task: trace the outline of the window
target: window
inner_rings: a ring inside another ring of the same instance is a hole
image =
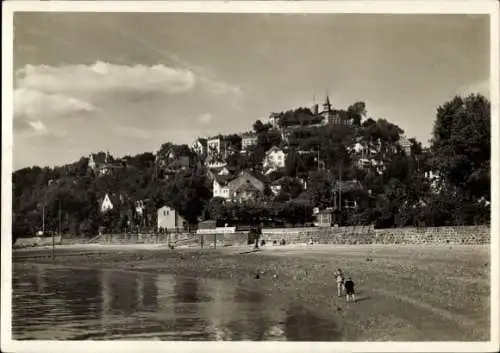
[[[163,215],[166,216],[167,212],[165,211],[163,211]]]

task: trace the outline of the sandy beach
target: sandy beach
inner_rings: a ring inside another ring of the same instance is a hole
[[[109,245],[88,244],[57,246],[55,259],[50,259],[50,248],[24,249],[13,251],[14,276],[17,268],[40,264],[78,268],[111,269],[157,273],[181,274],[187,276],[227,280],[239,286],[255,290],[278,301],[282,298],[299,304],[323,318],[334,318],[341,332],[342,339],[350,341],[379,340],[403,341],[408,340],[485,340],[489,338],[489,246],[400,246],[370,245],[363,246],[313,245],[266,246],[256,252],[250,247],[231,247],[216,249],[179,248],[172,250],[161,244]],[[337,268],[342,268],[346,274],[353,277],[359,299],[358,303],[346,303],[345,298],[336,296],[336,289],[333,274]]]

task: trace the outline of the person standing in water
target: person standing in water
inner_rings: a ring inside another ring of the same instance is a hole
[[[338,297],[341,297],[342,295],[342,291],[344,287],[344,276],[341,269],[337,269],[335,276],[337,287],[337,293]]]
[[[346,300],[347,302],[352,301],[356,302],[354,286],[355,286],[354,282],[353,282],[351,277],[348,277],[348,278],[344,285],[345,287],[346,296]]]

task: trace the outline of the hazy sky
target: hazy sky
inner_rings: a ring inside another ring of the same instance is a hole
[[[73,161],[92,152],[107,150],[118,156],[156,150],[165,142],[190,143],[198,136],[249,130],[256,119],[268,117],[269,113],[312,104],[313,97],[322,104],[327,90],[333,105],[341,109],[358,100],[366,102],[368,113],[375,118],[385,118],[403,128],[407,135],[425,143],[430,139],[437,106],[458,94],[478,92],[488,95],[489,63],[489,22],[487,16],[449,15],[315,15],[249,14],[19,13],[14,16],[14,169],[31,165],[55,165]]]

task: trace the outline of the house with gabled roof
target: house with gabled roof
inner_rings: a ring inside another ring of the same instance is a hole
[[[126,194],[122,193],[105,193],[104,196],[98,199],[99,204],[99,208],[102,214],[112,210],[117,209],[122,211],[123,207],[122,206],[130,202],[130,198]]]
[[[266,184],[250,171],[243,171],[237,175],[232,174],[226,175],[215,175],[213,182],[213,197],[221,197],[227,200],[235,202],[240,202],[254,200],[263,195]]]
[[[229,175],[224,175],[214,174],[213,177],[213,186],[212,191],[213,197],[220,197],[225,199],[229,199],[230,196],[228,184],[234,177],[234,175],[228,174]]]

